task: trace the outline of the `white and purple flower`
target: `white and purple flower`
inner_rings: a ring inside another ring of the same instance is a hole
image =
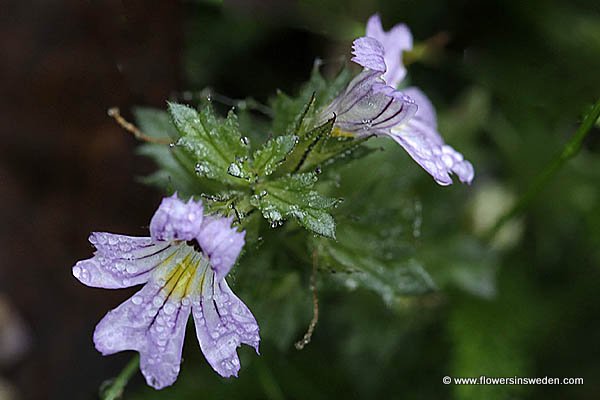
[[[258,352],[260,338],[257,322],[248,308],[232,291],[224,279],[234,264],[244,244],[245,232],[239,232],[231,226],[232,219],[221,217],[204,215],[202,203],[191,200],[185,203],[175,195],[163,200],[150,222],[150,237],[133,237],[107,233],[91,233],[89,240],[97,249],[92,258],[80,261],[73,267],[73,275],[86,286],[113,289],[145,284],[135,295],[107,314],[97,325],[94,334],[94,342],[97,350],[106,355],[126,350],[134,350],[140,352],[140,368],[150,386],[161,389],[174,383],[179,373],[186,326],[192,312],[201,349],[212,368],[223,377],[237,376],[240,366],[237,349],[242,343],[250,345]]]
[[[470,184],[474,177],[474,170],[470,162],[445,142],[437,131],[437,126],[435,110],[428,98],[417,87],[410,87],[401,92],[395,88],[407,73],[402,61],[402,52],[412,49],[413,40],[409,29],[403,24],[396,25],[388,32],[384,32],[379,15],[372,15],[367,24],[366,37],[357,38],[353,44],[353,61],[364,68],[363,72],[352,80],[345,91],[332,102],[324,111],[324,117],[336,115],[335,128],[359,136],[373,135],[390,137],[403,147],[413,159],[441,185],[450,185],[452,181],[450,174],[456,174],[461,182]]]

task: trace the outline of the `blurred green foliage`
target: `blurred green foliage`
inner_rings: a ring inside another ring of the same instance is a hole
[[[314,57],[326,60],[320,66],[331,82],[348,80],[338,56],[349,53],[351,39],[360,35],[367,17],[378,10],[387,28],[404,21],[428,52],[408,70],[410,82],[423,88],[437,107],[440,129],[446,140],[473,162],[477,173],[473,186],[438,187],[397,145],[383,139],[369,140],[357,160],[325,169],[314,187],[324,196],[345,201],[330,210],[337,224],[336,241],[307,234],[296,225],[252,227],[254,238],[234,269],[231,284],[254,313],[261,327],[261,357],[243,348],[240,379],[222,380],[208,367],[193,339],[186,343],[181,376],[173,387],[157,392],[141,386],[134,398],[323,399],[337,398],[486,399],[542,398],[547,399],[593,399],[598,393],[600,319],[597,296],[600,279],[600,141],[597,129],[591,133],[578,157],[570,161],[526,211],[490,242],[482,234],[527,187],[573,133],[583,112],[600,93],[600,5],[595,1],[379,1],[353,0],[346,2],[322,1],[297,2],[240,3],[186,2],[186,53],[182,61],[192,98],[198,100],[205,86],[223,96],[259,99],[222,104],[213,96],[214,107],[221,113],[236,104],[241,134],[257,144],[267,143],[261,157],[254,156],[255,168],[270,176],[279,154],[287,153],[288,145],[268,139],[275,134],[292,134],[293,117],[309,102],[313,91],[301,85],[309,76]],[[214,182],[192,173],[196,164],[184,152],[146,144],[139,151],[158,160],[160,171],[145,180],[172,191],[213,193],[218,189]],[[443,376],[518,376],[585,377],[585,386],[453,386],[440,383]],[[301,352],[292,346],[305,332],[312,314],[310,282],[313,251],[318,255],[317,275],[320,317],[312,342]],[[177,137],[165,115],[141,109],[136,113],[145,134]],[[333,91],[316,97],[324,103],[342,86],[313,82]],[[427,38],[449,37],[445,44]],[[270,122],[268,109],[279,117]]]

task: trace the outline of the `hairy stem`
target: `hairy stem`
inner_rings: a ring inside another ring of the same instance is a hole
[[[145,134],[137,127],[133,124],[129,122],[121,116],[119,108],[113,107],[107,111],[108,115],[112,118],[124,129],[133,135],[138,139],[146,142],[158,144],[170,144],[170,140],[157,138],[152,137]]]
[[[536,178],[525,193],[519,199],[512,208],[507,211],[485,235],[486,239],[492,239],[506,223],[523,212],[550,180],[560,169],[567,161],[577,155],[581,148],[583,141],[594,125],[596,121],[600,116],[600,98],[593,106],[590,111],[585,117],[582,123],[573,136],[563,148],[562,152],[556,156]]]
[[[316,279],[318,256],[316,249],[312,253],[313,259],[313,266],[310,281],[310,287],[312,295],[313,311],[313,317],[310,322],[308,329],[302,339],[295,343],[296,350],[302,350],[306,345],[310,343],[315,328],[318,322],[319,314],[319,306],[317,290],[316,285]]]

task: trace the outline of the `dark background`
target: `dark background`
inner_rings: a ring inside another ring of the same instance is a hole
[[[107,117],[106,109],[117,105],[129,119],[133,105],[164,107],[166,99],[182,97],[181,91],[209,86],[236,99],[251,95],[263,102],[277,87],[291,92],[307,78],[314,57],[333,58],[346,53],[351,39],[362,34],[364,20],[379,10],[387,28],[399,20],[409,23],[416,38],[425,39],[446,31],[451,37],[442,55],[414,67],[413,77],[440,105],[449,107],[462,92],[473,85],[484,89],[491,100],[491,114],[471,142],[479,177],[495,178],[520,193],[576,127],[582,111],[600,94],[600,10],[596,1],[550,2],[409,1],[235,2],[220,6],[219,2],[67,1],[4,2],[0,18],[0,135],[0,292],[29,331],[30,345],[25,353],[1,367],[1,375],[20,399],[93,398],[103,380],[116,374],[130,356],[101,357],[93,348],[90,335],[101,316],[132,292],[84,288],[71,276],[70,267],[93,252],[86,239],[91,230],[144,234],[161,194],[135,180],[153,170],[152,162],[135,155],[136,141]],[[598,310],[599,259],[598,154],[600,147],[597,129],[585,143],[586,159],[561,176],[533,207],[526,220],[525,232],[516,249],[504,256],[502,281],[523,280],[531,296],[523,301],[500,297],[504,308],[495,309],[449,293],[455,304],[469,304],[477,322],[531,305],[542,321],[532,321],[536,346],[525,347],[532,376],[586,376],[585,387],[535,388],[527,394],[532,398],[596,399],[599,393]],[[440,372],[434,364],[446,361],[445,336],[437,334],[444,322],[429,324],[413,339],[431,363],[424,362],[413,372],[416,382],[425,383],[428,371]],[[501,140],[508,125],[520,135],[518,148]],[[588,198],[565,197],[572,188],[588,190]],[[317,364],[329,360],[310,352]],[[139,376],[131,384],[135,390],[143,384]],[[460,391],[454,398],[477,398]],[[452,309],[441,308],[441,315],[452,315]],[[438,374],[429,384],[439,386]],[[370,397],[351,390],[358,397]]]
[[[136,182],[134,177],[150,170],[150,163],[134,155],[135,141],[107,117],[106,110],[113,105],[128,110],[134,103],[163,107],[166,98],[181,85],[180,56],[182,44],[181,5],[172,1],[147,7],[145,2],[58,2],[38,1],[4,3],[0,24],[1,84],[0,205],[2,225],[0,229],[0,291],[7,296],[25,321],[33,338],[30,350],[21,361],[8,367],[4,375],[17,386],[22,399],[73,398],[91,397],[101,381],[119,367],[119,360],[99,358],[91,343],[91,335],[97,319],[113,304],[123,297],[124,293],[87,290],[70,275],[70,267],[76,260],[88,257],[92,250],[86,240],[91,230],[144,233],[144,228],[161,194]]]

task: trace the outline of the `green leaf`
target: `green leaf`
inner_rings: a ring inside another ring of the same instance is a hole
[[[151,158],[158,165],[158,170],[150,175],[142,178],[141,181],[146,184],[154,186],[167,191],[177,191],[184,195],[193,193],[195,184],[195,176],[183,167],[183,165],[176,160],[168,147],[155,144],[144,144],[137,147],[136,152],[141,155]]]
[[[248,148],[240,133],[237,119],[234,113],[230,112],[225,120],[217,118],[210,107],[206,106],[199,112],[187,106],[169,102],[169,112],[174,123],[181,136],[176,145],[185,149],[193,155],[197,163],[195,167],[197,173],[202,176],[219,181],[228,185],[247,185],[248,174],[243,162],[248,158]]]
[[[303,105],[307,102],[303,101],[291,97],[281,91],[278,91],[275,97],[271,100],[270,105],[273,110],[272,130],[275,134],[280,135],[286,134],[298,115],[302,110]]]
[[[195,162],[187,152],[180,148],[161,144],[145,143],[137,147],[137,153],[141,155],[152,159],[159,167],[157,171],[150,175],[140,179],[143,183],[155,186],[168,192],[178,192],[184,196],[189,196],[196,192],[215,189],[215,183],[196,174],[194,170]],[[137,124],[144,133],[151,137],[176,141],[180,136],[172,121],[170,116],[166,111],[147,107],[136,107],[133,111]]]
[[[287,156],[296,144],[298,137],[293,135],[287,135],[283,136],[279,136],[270,140],[253,154],[253,160],[252,164],[254,173],[258,176],[266,176],[271,175],[278,166],[285,160]]]
[[[374,224],[360,226],[346,222],[336,241],[319,240],[316,245],[321,265],[337,273],[332,275],[351,290],[361,287],[371,290],[379,294],[387,305],[392,305],[400,296],[417,295],[429,292],[435,289],[436,285],[420,263],[411,255],[411,251],[405,251],[405,256],[384,252],[383,237],[390,234],[383,231],[376,233],[367,229],[376,229],[380,225]],[[401,244],[397,243],[397,250],[401,250]]]
[[[264,217],[274,226],[281,223],[286,219],[292,217],[308,230],[320,235],[331,238],[335,238],[335,223],[333,218],[327,211],[336,205],[340,200],[325,197],[312,189],[317,179],[315,173],[306,173],[288,176],[266,183],[260,186],[260,193],[252,198],[251,203],[260,209]]]

